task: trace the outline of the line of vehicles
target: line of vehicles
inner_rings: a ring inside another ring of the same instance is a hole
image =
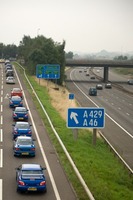
[[[96,84],[95,88],[94,86],[89,88],[88,94],[91,96],[97,96],[97,90],[103,90],[103,84],[99,83],[97,84]],[[96,79],[95,75],[91,74],[90,73],[90,68],[85,68],[84,71],[86,74],[85,75],[90,77],[90,80],[95,80]],[[111,89],[112,87],[112,86],[111,82],[107,82],[107,84],[106,82],[104,87],[107,89]],[[80,68],[79,73],[82,73],[82,69],[81,70]],[[99,69],[98,68],[97,73],[99,73]]]
[[[14,89],[13,87],[9,96],[9,108],[12,109],[12,118],[14,122],[12,125],[13,146],[13,152],[14,156],[21,157],[25,156],[28,157],[35,157],[36,155],[36,148],[33,137],[31,126],[32,126],[29,122],[29,116],[28,111],[29,111],[24,105],[23,98],[24,100],[22,88],[14,87]],[[17,188],[17,192],[27,192],[34,191],[47,192],[46,179],[44,172],[44,170],[47,168],[43,168],[40,164],[37,164],[25,163],[20,165],[20,166],[16,168],[16,176]],[[5,63],[6,83],[9,84],[15,84],[14,72],[13,67],[10,61],[6,60]]]
[[[102,83],[100,83],[96,84],[96,86],[90,87],[88,93],[90,96],[97,96],[97,90],[103,90],[103,88],[110,89],[112,88],[112,86],[111,82],[106,82],[104,85],[104,88]],[[88,75],[90,80],[94,80],[96,79],[95,75],[91,73],[91,68],[89,67],[88,69],[87,67],[83,69],[79,69],[79,73],[85,72],[85,74],[87,77]],[[128,79],[127,84],[129,85],[133,85],[133,79]],[[96,73],[99,73],[101,69],[102,68],[100,68],[96,70]]]
[[[103,85],[101,84],[97,84],[96,87],[93,87],[89,88],[89,90],[88,94],[91,96],[97,96],[97,90],[102,90],[103,89]],[[97,79],[96,78],[94,74],[91,74],[91,68],[90,67],[86,68],[88,67],[84,68],[84,71],[83,69],[79,69],[79,73],[85,72],[85,75],[90,77],[90,81],[91,80]],[[105,82],[105,88],[110,89],[112,88],[112,86],[111,82],[107,82],[106,84]],[[133,79],[128,79],[127,82],[128,85],[133,85]],[[102,68],[98,68],[96,71],[96,73],[99,73],[101,69]]]

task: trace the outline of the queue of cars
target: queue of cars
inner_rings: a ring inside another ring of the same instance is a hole
[[[36,148],[33,137],[31,126],[32,126],[29,122],[29,117],[28,112],[29,110],[24,106],[23,99],[23,92],[20,88],[16,87],[13,87],[11,91],[9,99],[9,107],[14,110],[12,110],[12,118],[15,123],[13,124],[12,125],[13,148],[13,155],[18,157],[22,156],[35,157],[36,155]],[[47,191],[46,180],[45,176],[44,171],[47,168],[42,168],[40,164],[33,164],[29,162],[28,164],[23,164],[16,168],[16,175],[17,191],[19,192],[23,192],[38,191],[45,192]],[[8,75],[10,71],[13,71],[13,70],[12,66],[9,61],[5,61],[5,65],[6,81],[7,84],[15,84],[14,73],[14,72],[12,74]]]
[[[103,90],[103,85],[100,83],[99,83],[94,87],[90,87],[89,89],[89,93],[87,93],[91,96],[97,96],[97,90]],[[111,89],[112,88],[112,84],[109,82],[107,83],[105,83],[105,88],[107,89]]]

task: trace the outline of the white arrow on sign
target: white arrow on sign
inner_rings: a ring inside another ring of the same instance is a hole
[[[74,120],[77,125],[79,123],[77,119],[78,114],[74,112],[71,112],[70,117],[71,119],[75,119]]]

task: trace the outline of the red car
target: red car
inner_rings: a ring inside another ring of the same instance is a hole
[[[13,88],[11,91],[11,97],[14,96],[21,96],[19,97],[23,98],[23,94],[21,89],[19,88]]]

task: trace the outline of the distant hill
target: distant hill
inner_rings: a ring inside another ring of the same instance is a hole
[[[87,53],[73,52],[74,54],[74,59],[84,58],[91,59],[114,59],[116,57],[121,55],[129,57],[133,56],[133,51],[131,52],[124,53],[118,52],[110,52],[106,50],[101,50],[100,52],[92,53]]]

